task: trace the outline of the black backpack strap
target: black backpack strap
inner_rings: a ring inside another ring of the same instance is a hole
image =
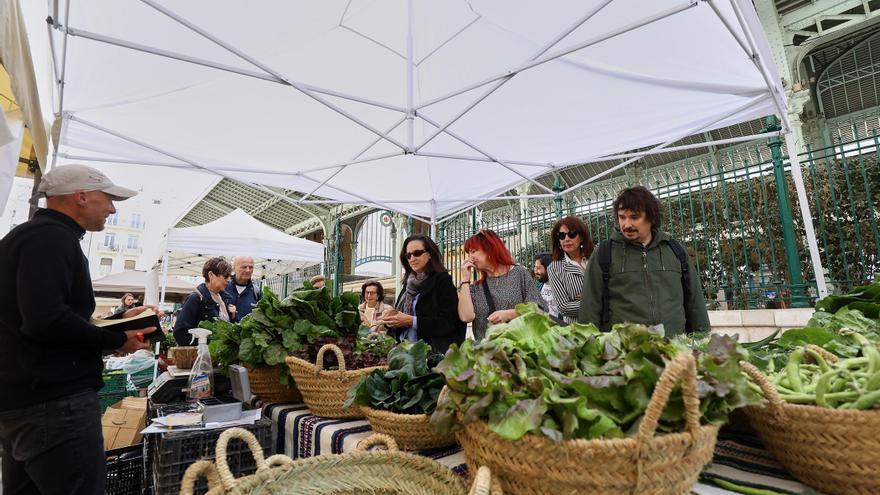
[[[667,242],[670,248],[678,259],[681,266],[681,282],[685,304],[690,300],[690,279],[688,257],[686,250],[680,243],[670,238]],[[687,332],[692,331],[690,323],[687,319],[685,328]],[[687,318],[688,312],[686,307],[685,313]]]
[[[610,329],[610,318],[609,289],[610,273],[612,240],[605,240],[598,245],[598,256],[597,260],[602,271],[603,288],[602,295],[602,308],[600,324],[600,329],[606,331]]]

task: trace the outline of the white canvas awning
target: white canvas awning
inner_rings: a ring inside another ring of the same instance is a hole
[[[93,290],[98,294],[107,293],[123,293],[130,292],[136,294],[145,292],[145,288],[148,284],[147,276],[147,272],[135,270],[127,270],[125,271],[109,275],[92,281]],[[170,294],[189,294],[194,290],[197,284],[191,281],[177,277],[168,277],[166,288],[166,292]]]
[[[284,187],[350,203],[367,202],[433,221],[560,167],[583,163],[626,150],[672,142],[689,135],[775,113],[786,119],[784,95],[754,9],[748,1],[612,0],[545,2],[486,0],[437,2],[425,0],[286,2],[264,1],[244,7],[230,1],[83,0],[70,3],[70,13],[59,5],[52,37],[57,49],[65,39],[64,116],[59,151],[66,158],[131,161],[200,168],[245,182]]]
[[[775,113],[789,127],[784,91],[754,7],[749,0],[576,0],[545,2],[522,0],[328,0],[305,2],[266,0],[243,4],[233,0],[79,0],[71,3],[52,0],[47,13],[53,21],[51,34],[62,118],[57,153],[64,158],[194,168],[258,186],[279,186],[340,202],[369,204],[419,217],[435,225],[444,218],[531,180],[542,194],[553,193],[534,179],[554,170],[645,147],[662,148],[688,136]],[[622,161],[616,169],[638,159],[638,155]]]

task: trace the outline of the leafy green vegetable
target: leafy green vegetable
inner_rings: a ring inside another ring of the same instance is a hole
[[[219,362],[226,365],[240,362],[253,366],[272,366],[282,364],[289,354],[302,350],[307,343],[314,342],[324,337],[354,338],[361,326],[360,318],[357,309],[358,299],[356,294],[348,293],[333,297],[327,288],[315,289],[306,281],[303,287],[296,290],[288,297],[280,301],[268,286],[262,289],[262,296],[250,314],[237,324],[217,320],[201,322],[200,326],[213,331],[209,344],[212,355]]]
[[[694,352],[699,366],[698,389],[703,420],[715,424],[723,422],[730,410],[758,402],[759,396],[750,388],[738,362],[748,354],[734,339],[714,335],[707,341],[705,352],[692,351],[683,344],[665,339],[662,328],[628,324],[615,326],[611,333],[602,333],[593,325],[556,326],[531,304],[516,306],[520,316],[506,324],[492,326],[483,342],[465,341],[460,347],[453,345],[435,369],[445,377],[449,391],[432,416],[432,421],[441,432],[456,427],[459,420],[464,423],[485,419],[492,430],[506,439],[517,439],[528,433],[543,435],[554,440],[581,438],[615,438],[633,434],[667,362],[680,352]],[[680,387],[673,394],[660,419],[659,431],[678,431],[684,426],[684,409]]]
[[[422,341],[414,343],[402,342],[388,352],[388,370],[375,370],[350,389],[348,398],[344,405],[347,409],[354,402],[373,408],[403,414],[431,414],[436,407],[439,394],[444,385],[443,375],[431,371],[431,367],[440,362],[442,355],[430,352],[430,347]]]

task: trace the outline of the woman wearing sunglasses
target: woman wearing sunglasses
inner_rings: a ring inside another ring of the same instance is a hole
[[[398,296],[394,310],[385,313],[381,321],[400,340],[416,341],[420,339],[431,345],[432,349],[444,354],[452,343],[460,344],[465,340],[466,324],[459,319],[457,309],[458,300],[455,287],[451,277],[443,265],[438,247],[429,237],[422,234],[414,234],[405,239],[400,255],[401,264],[404,269],[401,292]]]
[[[584,283],[583,278],[588,259],[593,251],[594,245],[587,228],[583,221],[573,216],[567,216],[556,222],[551,231],[552,261],[548,269],[548,277],[554,299],[561,314],[566,323],[576,322],[580,305],[580,301]]]
[[[547,306],[536,286],[528,269],[520,265],[516,265],[502,240],[492,230],[482,230],[465,241],[464,249],[468,257],[462,265],[461,280],[459,292],[458,315],[464,322],[472,322],[474,338],[478,343],[484,338],[488,325],[508,322],[517,316],[515,305],[532,301],[546,313]],[[477,270],[477,280],[471,284],[473,269]]]

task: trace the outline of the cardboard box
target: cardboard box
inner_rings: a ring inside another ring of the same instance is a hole
[[[102,426],[105,450],[110,450],[140,443],[142,439],[141,430],[145,427],[147,402],[146,398],[127,397],[107,408],[102,418]]]

